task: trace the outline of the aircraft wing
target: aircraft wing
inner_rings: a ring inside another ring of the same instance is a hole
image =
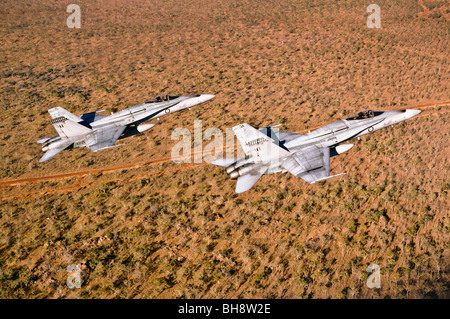
[[[314,145],[312,145],[298,151],[282,163],[282,167],[294,175],[299,177],[309,183],[313,183],[327,178],[330,174],[330,148],[320,148]]]
[[[114,126],[116,127],[106,128],[97,131],[90,136],[86,138],[86,146],[90,149],[95,152],[99,150],[112,147],[122,134],[126,127],[127,126]]]

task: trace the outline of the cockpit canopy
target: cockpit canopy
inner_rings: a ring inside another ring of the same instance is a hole
[[[347,118],[346,120],[356,120],[369,119],[380,115],[384,113],[385,112],[380,111],[366,110],[358,113]]]
[[[164,95],[162,95],[158,96],[151,100],[144,102],[147,103],[157,103],[167,101],[173,100],[179,97],[180,96],[166,94]]]

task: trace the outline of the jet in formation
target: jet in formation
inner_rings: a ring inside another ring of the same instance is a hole
[[[250,189],[262,175],[280,172],[289,172],[309,183],[313,183],[344,174],[346,173],[330,176],[330,157],[341,154],[352,148],[354,144],[348,143],[340,144],[347,141],[409,119],[419,114],[419,110],[409,109],[405,110],[381,111],[367,110],[317,129],[306,134],[300,134],[280,131],[273,129],[276,125],[260,129],[256,129],[245,123],[232,128],[245,154],[245,158],[235,159],[219,159],[211,163],[225,168],[232,178],[237,178],[236,193],[241,193]]]
[[[84,114],[78,117],[61,107],[52,108],[48,110],[52,119],[51,121],[59,135],[42,139],[36,142],[42,145],[42,149],[45,153],[39,161],[40,162],[47,161],[65,149],[87,146],[86,147],[95,152],[107,148],[113,147],[117,140],[137,134],[151,129],[155,124],[151,123],[143,123],[150,120],[158,119],[166,115],[192,107],[212,99],[215,95],[204,94],[200,95],[189,95],[185,96],[167,95],[162,95],[153,99],[118,112],[108,116],[97,114],[102,111],[93,112]]]

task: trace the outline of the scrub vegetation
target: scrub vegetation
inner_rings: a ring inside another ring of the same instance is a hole
[[[66,25],[66,4],[50,0],[22,2],[8,0],[0,2],[0,181],[84,172],[77,175],[25,183],[0,185],[0,298],[449,298],[449,153],[449,40],[448,1],[432,1],[432,14],[423,14],[427,1],[379,1],[382,29],[367,29],[367,1],[170,0],[166,1],[77,1],[82,13],[81,29],[69,29]],[[171,132],[178,127],[188,128],[193,135],[194,120],[202,119],[203,130],[213,126],[224,130],[242,122],[258,127],[282,123],[281,130],[298,132],[327,124],[364,109],[386,110],[435,103],[415,118],[361,138],[349,152],[331,159],[332,173],[347,172],[344,176],[310,185],[289,174],[264,175],[251,191],[238,195],[234,193],[235,182],[222,169],[211,165],[176,164],[170,161],[127,166],[131,164],[170,157],[172,147]],[[161,94],[216,94],[214,101],[164,118],[150,131],[118,142],[126,145],[94,153],[84,148],[64,151],[48,162],[38,163],[42,152],[36,140],[55,135],[47,110],[58,105],[77,115],[96,110],[115,112]],[[379,264],[381,271],[381,289],[369,289],[366,284],[368,265]],[[70,289],[66,284],[70,264],[81,267],[81,288]],[[101,168],[128,167],[103,173]]]

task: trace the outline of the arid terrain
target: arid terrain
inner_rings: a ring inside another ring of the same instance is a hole
[[[450,239],[450,160],[449,1],[376,1],[381,9],[381,29],[366,27],[368,1],[169,0],[165,1],[87,0],[75,2],[81,7],[81,28],[67,28],[67,3],[54,0],[27,1],[7,0],[0,3],[0,298],[450,298]],[[178,141],[170,139],[174,128],[185,127],[193,134],[195,120],[202,120],[203,131],[214,126],[224,131],[242,122],[258,127],[282,123],[282,131],[302,132],[336,121],[364,109],[386,110],[419,107],[423,113],[405,122],[362,137],[350,151],[331,159],[331,172],[347,174],[311,185],[289,174],[264,175],[250,191],[235,195],[235,183],[223,169],[206,163],[175,164],[171,159],[171,150]],[[47,110],[60,105],[76,115],[104,109],[106,114],[138,104],[160,94],[203,94],[215,94],[215,99],[186,111],[162,118],[152,130],[117,142],[125,145],[94,153],[83,147],[62,152],[49,161],[38,163],[43,153],[37,140],[56,135]],[[380,265],[382,287],[370,289],[366,284],[369,264]],[[66,283],[70,264],[81,267],[81,288],[69,288]]]

